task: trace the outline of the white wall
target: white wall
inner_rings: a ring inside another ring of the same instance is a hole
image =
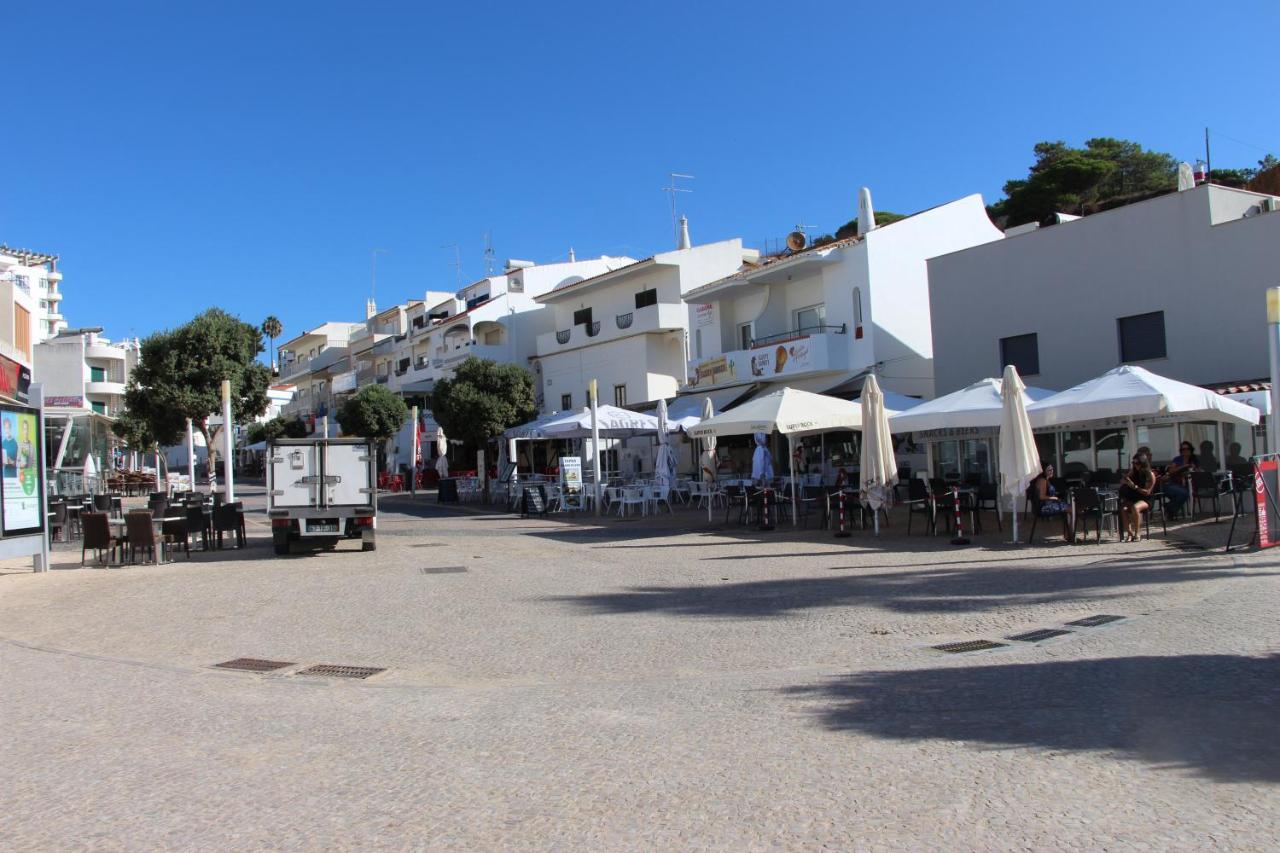
[[[1256,208],[1259,196],[1218,187],[1201,186],[933,259],[929,263],[937,394],[947,393],[1000,370],[999,339],[1034,332],[1038,337],[1040,374],[1028,378],[1029,384],[1061,390],[1102,373],[1120,364],[1117,318],[1163,310],[1168,358],[1138,363],[1154,372],[1198,384],[1257,378],[1268,375],[1265,305],[1265,288],[1280,285],[1280,212],[1231,219],[1222,217]]]

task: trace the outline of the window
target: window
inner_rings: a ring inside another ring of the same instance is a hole
[[[1030,376],[1039,374],[1038,347],[1037,333],[1014,336],[1000,339],[1000,365],[1002,372],[1004,367],[1012,364],[1017,370],[1020,376]]]
[[[863,335],[862,327],[863,325],[863,315],[860,288],[853,288],[853,316],[854,334],[856,339],[861,339]]]
[[[48,302],[45,300],[40,300],[39,305],[41,309],[47,309],[48,307]]]
[[[93,401],[91,403],[91,407],[94,412],[100,414],[105,415],[107,414],[105,402],[99,402]]]
[[[746,350],[751,348],[754,336],[753,323],[747,323],[739,325],[740,348]]]
[[[1163,311],[1118,318],[1117,322],[1120,345],[1120,358],[1122,363],[1164,358],[1167,354]]]
[[[31,359],[31,328],[30,313],[25,307],[14,304],[14,347]]]
[[[484,333],[484,345],[500,345],[502,342],[502,330],[492,330]]]
[[[656,289],[651,288],[639,292],[635,294],[635,308],[638,309],[657,304],[657,293]]]
[[[90,370],[92,382],[102,382],[106,381],[106,372],[104,368],[100,367],[91,367]]]
[[[818,305],[798,310],[795,313],[795,326],[796,330],[814,329],[823,325],[825,318],[825,305]]]
[[[590,326],[592,322],[592,309],[588,307],[574,311],[573,320],[573,325],[585,325]]]
[[[626,406],[627,400],[626,385],[624,384],[614,386],[614,405],[621,408]]]
[[[695,329],[694,341],[695,345],[695,358],[700,359],[702,358],[702,329]]]
[[[572,409],[572,399],[571,394],[561,394],[561,411],[568,411]]]
[[[29,294],[30,292],[29,278],[27,276],[19,275],[13,275],[13,283],[22,291]]]

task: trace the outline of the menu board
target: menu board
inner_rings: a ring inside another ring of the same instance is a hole
[[[1260,548],[1272,547],[1280,543],[1280,514],[1276,511],[1278,492],[1280,465],[1275,457],[1257,459],[1254,464],[1254,488],[1255,492],[1258,542]]]
[[[39,418],[36,410],[5,406],[0,408],[0,515],[5,536],[38,533],[43,528],[43,490],[41,486]]]

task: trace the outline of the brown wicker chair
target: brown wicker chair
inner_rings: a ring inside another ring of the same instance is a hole
[[[84,565],[87,550],[92,549],[96,551],[98,561],[102,564],[104,551],[108,554],[109,558],[114,557],[117,548],[122,547],[120,542],[112,535],[106,514],[98,513],[85,513],[82,518],[82,556],[81,565]]]

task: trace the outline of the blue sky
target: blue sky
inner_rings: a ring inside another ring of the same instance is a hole
[[[5,73],[7,131],[0,142],[0,242],[61,254],[66,313],[72,325],[102,325],[116,338],[176,325],[214,304],[255,323],[274,312],[291,335],[326,319],[362,319],[374,247],[380,248],[377,295],[380,306],[456,285],[451,244],[459,245],[466,282],[483,275],[484,234],[492,231],[496,256],[552,261],[568,252],[646,255],[672,244],[666,173],[695,174],[680,202],[696,242],[740,236],[754,246],[802,222],[828,232],[856,214],[856,188],[870,185],[877,208],[909,213],[974,191],[993,201],[1005,180],[1023,175],[1039,140],[1118,136],[1191,160],[1202,154],[1204,126],[1214,128],[1214,167],[1245,166],[1280,147],[1280,117],[1263,44],[1248,37],[1280,26],[1280,5],[1241,1],[1230,10],[1190,3],[962,4],[569,3],[451,4],[360,2],[70,3],[9,1],[4,17],[9,47]]]

